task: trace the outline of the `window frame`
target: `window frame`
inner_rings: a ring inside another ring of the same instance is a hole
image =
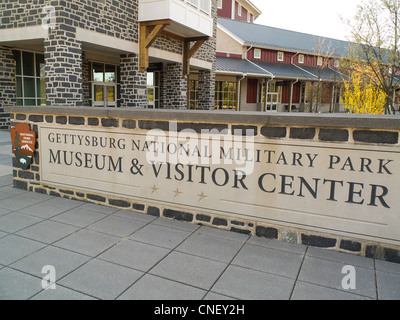
[[[278,52],[277,53],[277,61],[279,62],[283,62],[284,60],[284,52],[280,51]]]
[[[45,93],[44,97],[38,95],[38,80],[40,84],[44,79],[44,86],[45,84],[44,92],[46,92],[46,85],[45,76],[43,77],[40,75],[40,71],[41,70],[37,70],[37,55],[43,56],[44,64],[45,66],[45,54],[41,52],[37,51],[18,49],[13,49],[14,57],[17,50],[20,55],[19,59],[20,67],[20,74],[17,74],[17,62],[16,60],[15,73],[15,101],[17,106],[45,106],[47,98]],[[28,75],[24,75],[24,61],[23,54],[25,53],[29,53],[33,54],[33,76]],[[33,79],[34,83],[34,97],[25,97],[25,79]],[[18,96],[18,90],[17,92],[18,84],[18,79],[22,80],[21,81],[21,96]],[[34,101],[34,105],[26,104],[26,100],[30,101]],[[22,104],[17,103],[22,100]],[[39,99],[41,101],[39,105],[38,103]],[[44,104],[42,104],[42,100],[44,100]]]
[[[305,58],[304,54],[300,54],[298,57],[298,63],[300,64],[304,64],[305,62]]]
[[[262,50],[257,48],[255,48],[254,51],[254,59],[256,59],[260,60],[262,55]],[[255,53],[257,52],[258,54]]]
[[[91,100],[92,106],[97,107],[110,107],[114,108],[118,107],[119,101],[119,85],[120,87],[119,78],[119,65],[112,63],[102,61],[90,60],[90,80],[91,96]],[[103,64],[103,81],[94,81],[93,72],[93,64]],[[113,66],[115,71],[115,82],[106,82],[105,79],[106,70],[106,66]],[[103,86],[103,101],[95,101],[95,86]],[[106,99],[107,93],[107,87],[114,87],[114,101],[109,101]]]

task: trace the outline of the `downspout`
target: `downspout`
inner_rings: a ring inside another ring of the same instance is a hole
[[[292,106],[293,92],[293,88],[294,84],[296,84],[299,80],[297,77],[296,81],[291,83],[290,99],[289,104],[289,112],[292,112]]]
[[[255,66],[265,72],[270,76],[270,78],[267,82],[266,80],[266,91],[267,90],[265,98],[264,108],[265,110],[263,111],[266,111],[266,106],[268,90],[269,83],[273,81],[275,78],[275,77],[272,73],[265,69],[259,66],[251,61],[247,59],[247,55],[249,51],[253,48],[253,45],[251,45],[249,49],[246,51],[244,59],[251,64]],[[267,80],[268,78],[265,79]]]

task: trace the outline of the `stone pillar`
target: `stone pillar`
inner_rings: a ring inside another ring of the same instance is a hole
[[[10,117],[9,113],[5,112],[4,109],[5,106],[14,106],[16,103],[15,73],[15,63],[13,55],[11,48],[4,47],[0,47],[0,129],[9,129],[10,125]]]
[[[51,106],[54,105],[83,106],[82,71],[82,46],[81,42],[76,40],[76,29],[64,24],[57,24],[57,28],[49,30],[49,38],[45,40],[44,44],[45,52],[46,74],[46,93],[47,105]]]
[[[198,99],[198,103],[199,109],[210,110],[214,108],[215,94],[215,73],[211,70],[200,70],[198,76],[199,84]]]
[[[164,74],[162,93],[161,99],[163,108],[168,109],[187,109],[187,90],[188,82],[187,78],[183,78],[183,65],[180,63],[176,63],[172,64],[167,64]]]
[[[85,54],[83,51],[82,58],[82,76],[83,84],[82,82],[83,98],[83,105],[86,106],[90,106],[92,105],[92,101],[90,95],[91,87],[90,89],[91,85],[90,79],[91,81],[91,74],[90,76],[91,70],[91,66],[90,62],[86,59]]]
[[[121,55],[120,64],[120,97],[121,107],[125,107],[146,108],[148,104],[147,95],[147,77],[146,73],[139,72],[139,56],[136,54],[129,54],[125,55]]]

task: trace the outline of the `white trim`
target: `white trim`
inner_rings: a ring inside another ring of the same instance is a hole
[[[97,32],[84,29],[80,28],[76,28],[76,39],[83,42],[97,45],[125,52],[134,53],[139,54],[139,47],[138,43],[126,40],[124,40],[114,37],[101,34]]]
[[[245,46],[245,44],[244,40],[241,39],[224,27],[222,25],[218,24],[217,23],[217,28],[218,28],[229,36],[241,45],[244,46]],[[249,46],[251,46],[250,44]]]
[[[0,32],[0,43],[4,42],[21,41],[40,39],[44,39],[48,38],[48,30],[45,29],[41,26],[37,26],[33,27],[16,28],[8,29],[1,29]]]

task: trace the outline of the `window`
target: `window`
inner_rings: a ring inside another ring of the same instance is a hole
[[[46,105],[46,92],[45,69],[44,55],[39,53],[29,52],[17,50],[13,50],[14,58],[16,62],[16,105],[21,106],[27,106]]]
[[[92,78],[92,84],[91,88],[92,96],[92,105],[94,106],[117,107],[118,86],[118,82],[119,71],[116,65],[107,64],[100,62],[91,62]]]
[[[261,49],[254,49],[254,58],[257,59],[261,59]]]
[[[222,0],[218,0],[218,4],[217,8],[220,9],[222,9],[223,5],[223,1]]]
[[[237,83],[235,82],[223,81],[216,81],[215,88],[215,108],[217,109],[221,109],[226,110],[228,109],[233,110],[231,109],[236,110],[237,108]]]
[[[322,66],[323,62],[323,61],[322,57],[318,57],[317,60],[317,64],[318,66]]]
[[[198,80],[194,80],[190,79],[188,83],[189,89],[188,99],[188,103],[189,109],[198,109]]]
[[[277,55],[277,61],[281,61],[280,62],[284,61],[284,53],[282,52],[278,52]]]
[[[269,82],[268,85],[267,99],[266,106],[266,112],[271,111],[277,111],[279,106],[277,105],[281,103],[282,91],[282,86],[278,86],[276,82],[275,81],[273,82]],[[258,92],[258,102],[264,104],[265,102],[265,87],[266,83],[264,81],[263,83],[259,83]]]
[[[148,72],[147,75],[147,86],[148,106],[150,108],[159,109],[160,105],[160,100],[159,95],[160,87],[159,83],[160,75],[161,74],[157,71],[153,72]]]
[[[239,3],[238,6],[238,16],[240,16],[241,18],[242,12],[242,7]]]
[[[334,66],[335,68],[339,68],[340,66],[340,61],[339,60],[335,60],[334,62]]]
[[[299,55],[298,58],[298,63],[300,64],[304,64],[304,55]]]

